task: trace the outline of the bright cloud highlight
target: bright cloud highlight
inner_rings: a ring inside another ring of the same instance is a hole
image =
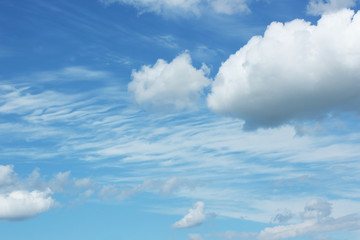
[[[268,27],[263,37],[259,36],[254,37],[243,47],[222,64],[212,86],[212,92],[208,97],[208,105],[215,113],[228,115],[245,120],[245,129],[250,129],[274,127],[297,120],[312,119],[325,116],[330,113],[337,112],[359,111],[360,93],[360,67],[360,13],[345,9],[338,12],[322,16],[317,25],[299,19],[286,23],[273,22]]]

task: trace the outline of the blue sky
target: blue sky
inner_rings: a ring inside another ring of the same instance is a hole
[[[0,233],[5,240],[89,239],[126,240],[158,239],[191,240],[244,239],[263,240],[298,239],[327,240],[360,239],[360,163],[360,108],[360,2],[356,0],[320,0],[298,1],[272,0],[131,0],[17,1],[3,0],[0,4]]]

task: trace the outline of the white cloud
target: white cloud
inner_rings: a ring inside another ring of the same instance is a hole
[[[203,202],[200,201],[195,204],[193,209],[189,209],[189,213],[186,215],[180,220],[176,222],[171,226],[174,228],[187,228],[197,226],[203,223],[206,219],[206,217],[203,212],[204,210],[204,206],[205,206]]]
[[[163,15],[170,16],[170,14],[185,14],[200,15],[204,11],[211,9],[217,13],[230,14],[240,13],[249,11],[247,4],[248,0],[100,0],[103,4],[108,5],[114,3],[119,3],[124,4],[131,5],[137,8],[141,12],[152,12]]]
[[[51,194],[50,190],[43,192],[34,190],[36,191],[13,191],[9,193],[5,194],[0,194],[0,220],[7,220],[11,221],[22,220],[29,218],[35,217],[40,213],[47,211],[54,205],[54,200],[49,195]]]
[[[156,62],[154,66],[144,66],[138,71],[133,71],[132,76],[132,80],[128,86],[128,91],[132,93],[137,103],[144,106],[160,109],[181,109],[191,107],[200,97],[204,88],[210,84],[210,80],[206,76],[208,72],[208,68],[204,65],[201,69],[196,69],[192,66],[190,54],[184,52],[169,63],[161,59]]]
[[[212,86],[212,92],[208,97],[208,105],[214,112],[240,118],[246,121],[245,128],[252,129],[263,127],[272,127],[298,120],[319,118],[333,112],[359,111],[360,89],[359,79],[360,73],[360,40],[360,13],[355,14],[350,10],[344,10],[322,16],[317,25],[298,19],[284,24],[276,22],[269,25],[263,37],[259,36],[254,37],[243,47],[222,64]]]
[[[310,0],[309,4],[307,6],[307,11],[309,14],[316,15],[320,15],[324,13],[332,12],[345,8],[353,7],[356,3],[357,0]]]

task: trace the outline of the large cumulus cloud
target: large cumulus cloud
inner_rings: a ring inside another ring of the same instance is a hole
[[[263,36],[255,36],[243,47],[222,64],[212,86],[212,91],[208,98],[208,107],[217,113],[228,115],[245,120],[245,129],[255,129],[261,127],[274,127],[297,120],[318,118],[334,112],[359,111],[360,92],[360,13],[345,9],[340,11],[323,15],[316,25],[299,19],[286,23],[273,22],[268,27]]]

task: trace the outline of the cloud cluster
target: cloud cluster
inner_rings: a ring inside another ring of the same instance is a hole
[[[360,229],[360,216],[356,214],[347,215],[342,217],[336,218],[330,217],[332,211],[330,203],[323,199],[313,199],[306,204],[304,210],[302,214],[304,221],[300,223],[287,225],[282,225],[274,227],[266,228],[260,232],[257,239],[277,240],[290,238],[301,237],[317,233],[337,231],[338,230],[356,230]]]
[[[284,224],[266,228],[258,233],[254,232],[241,232],[227,231],[222,233],[218,233],[210,235],[218,238],[227,239],[238,239],[261,240],[277,240],[299,238],[305,237],[307,239],[315,235],[319,234],[345,230],[349,231],[358,230],[360,229],[360,215],[356,214],[349,214],[338,218],[331,217],[332,211],[332,205],[324,199],[312,199],[306,203],[303,211],[298,214],[298,223],[290,224]]]
[[[180,220],[176,222],[171,226],[174,228],[188,228],[200,225],[201,224],[206,220],[206,217],[204,213],[204,206],[205,206],[204,202],[198,201],[200,202],[195,203],[194,208],[190,209],[189,210],[188,214],[187,214]]]
[[[355,6],[357,0],[310,0],[309,4],[307,6],[307,12],[312,15],[321,15],[325,13],[335,12],[336,11],[345,8],[349,8]]]
[[[229,14],[241,13],[250,11],[247,5],[248,0],[100,0],[103,4],[108,5],[114,3],[118,3],[125,4],[133,6],[138,9],[140,13],[145,12],[153,12],[157,14],[165,15],[170,16],[170,14],[185,14],[200,15],[202,11],[207,11],[209,8],[218,13]]]
[[[51,190],[47,188],[40,190],[31,190],[27,184],[31,183],[31,178],[27,179],[27,183],[20,182],[18,178],[11,165],[0,165],[0,220],[14,221],[28,219],[36,216],[41,213],[49,210],[53,206],[55,202],[51,196],[52,194]]]
[[[90,197],[94,191],[94,185],[89,178],[75,179],[77,178],[70,178],[70,171],[56,173],[53,178],[48,181],[43,180],[40,175],[38,169],[35,169],[27,178],[20,178],[14,170],[14,166],[10,165],[0,165],[0,220],[11,221],[19,221],[35,217],[40,214],[49,210],[57,204],[54,198],[55,193],[69,193],[72,195],[78,195],[79,199],[74,199],[77,201],[81,198]]]
[[[42,192],[37,190],[29,192],[30,191],[13,191],[6,194],[0,194],[0,220],[6,220],[11,221],[22,220],[34,217],[43,212],[47,211],[54,205],[55,201],[52,199],[50,190]]]
[[[192,107],[202,94],[204,88],[210,85],[211,81],[206,76],[209,70],[204,64],[201,69],[197,69],[192,66],[190,55],[188,53],[184,53],[176,57],[170,64],[160,58],[153,66],[144,66],[138,71],[132,71],[132,80],[128,86],[128,90],[134,97],[137,103],[146,107],[158,109],[180,109]]]
[[[218,72],[212,85],[212,91],[208,96],[208,105],[210,109],[219,114],[224,114],[245,120],[245,129],[255,129],[261,127],[274,127],[297,120],[314,119],[336,112],[359,111],[360,95],[360,13],[345,9],[334,13],[323,15],[316,25],[299,19],[286,23],[273,22],[268,27],[263,37],[255,36],[243,47],[223,63]]]

